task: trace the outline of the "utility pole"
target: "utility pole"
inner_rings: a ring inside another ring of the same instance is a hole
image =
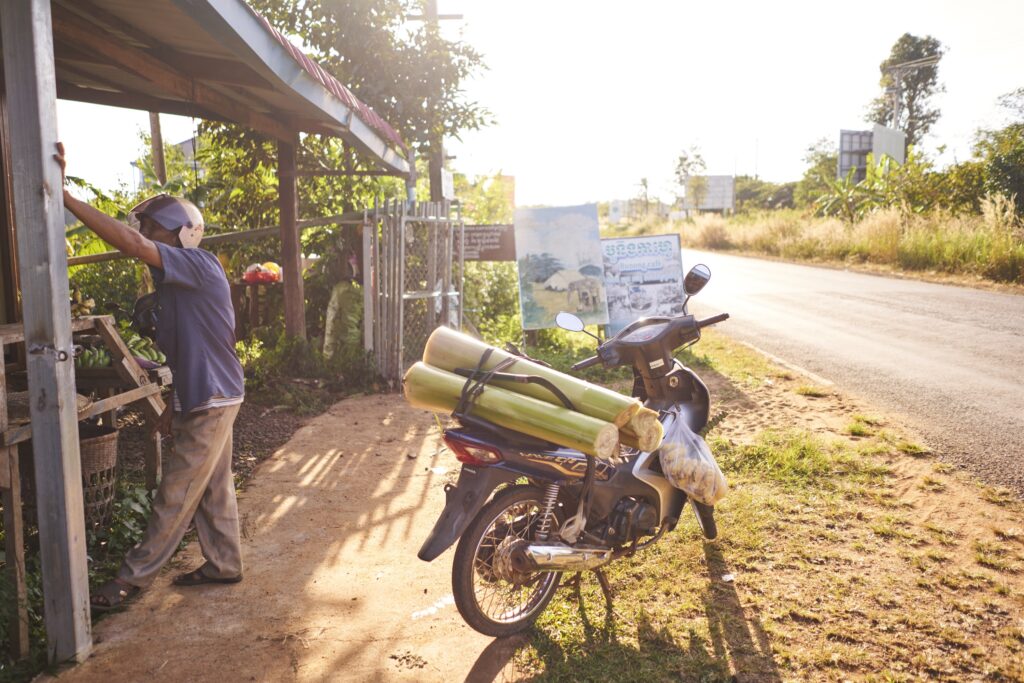
[[[942,54],[937,54],[931,56],[888,66],[883,69],[884,73],[890,76],[891,82],[886,88],[886,94],[889,95],[892,108],[891,128],[899,131],[899,121],[902,111],[903,78],[908,74],[918,69],[935,65],[940,61]]]
[[[445,157],[443,142],[443,130],[439,128],[429,132],[428,142],[430,149],[430,155],[428,159],[428,175],[431,201],[438,202],[443,200],[443,176]],[[463,15],[438,15],[437,0],[425,0],[424,9],[424,14],[406,16],[411,20],[424,20],[428,28],[436,34],[439,30],[439,20],[461,20]],[[434,107],[442,94],[436,91],[432,95],[433,101],[429,104]]]

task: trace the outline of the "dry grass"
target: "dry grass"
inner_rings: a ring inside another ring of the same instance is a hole
[[[1024,506],[1005,491],[982,489],[928,456],[884,417],[874,415],[839,395],[813,399],[796,391],[802,382],[749,357],[747,349],[720,338],[701,350],[705,379],[730,415],[710,440],[733,489],[716,510],[721,534],[718,544],[703,544],[689,513],[661,543],[608,569],[615,595],[611,610],[605,605],[596,582],[587,575],[580,589],[562,590],[513,660],[522,677],[534,680],[678,680],[711,681],[852,680],[905,681],[1024,680]],[[843,429],[856,423],[876,433],[854,439]]]
[[[909,271],[928,271],[979,276],[997,282],[1024,283],[1024,229],[1011,201],[998,196],[985,200],[982,215],[959,215],[938,211],[923,215],[905,213],[895,209],[878,210],[852,226],[834,218],[820,218],[793,210],[772,211],[726,219],[717,215],[701,215],[682,229],[684,245],[715,250],[733,250],[799,260],[881,264]]]

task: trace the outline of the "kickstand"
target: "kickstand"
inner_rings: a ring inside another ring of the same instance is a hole
[[[561,587],[566,588],[579,588],[581,584],[581,572],[576,572],[571,578],[561,583]]]
[[[613,592],[607,577],[602,569],[598,568],[593,570],[598,580],[607,604],[610,606],[613,604]]]

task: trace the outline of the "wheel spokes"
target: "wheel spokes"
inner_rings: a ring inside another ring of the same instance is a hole
[[[496,572],[495,567],[498,553],[507,551],[502,547],[511,539],[529,542],[540,517],[540,503],[536,501],[523,501],[511,505],[496,516],[484,533],[477,547],[474,559],[473,589],[476,602],[482,612],[496,621],[513,621],[530,612],[542,599],[557,575],[548,572],[525,575],[521,581],[512,581],[502,575],[508,567]]]

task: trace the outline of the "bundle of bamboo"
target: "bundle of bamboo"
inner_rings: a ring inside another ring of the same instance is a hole
[[[472,411],[474,415],[504,427],[606,459],[616,454],[618,445],[618,432],[613,424],[532,398],[496,387],[488,386],[474,403]],[[403,384],[406,399],[415,407],[448,413],[456,408],[466,379],[458,376],[418,361],[406,373]]]
[[[432,333],[427,342],[422,360],[429,365],[452,372],[459,368],[476,369],[482,356],[489,348],[492,352],[482,369],[489,370],[510,357],[516,361],[505,372],[539,376],[556,384],[572,403],[577,411],[614,424],[621,429],[643,407],[638,400],[573,377],[490,346],[485,343],[447,327],[439,327]],[[560,405],[560,401],[548,390],[538,385],[494,381],[494,385],[550,403]]]
[[[628,397],[489,346],[480,341],[446,327],[440,327],[433,332],[427,342],[422,362],[416,364],[405,374],[404,389],[406,398],[414,406],[440,412],[451,412],[458,404],[467,379],[454,373],[457,369],[476,369],[487,351],[491,351],[481,369],[488,372],[507,359],[515,361],[503,371],[510,373],[538,376],[550,381],[569,399],[575,410],[565,408],[558,397],[543,386],[497,379],[490,380],[472,406],[471,414],[501,426],[602,458],[617,455],[619,443],[648,452],[656,450],[665,435],[657,412],[643,407],[637,399]]]

